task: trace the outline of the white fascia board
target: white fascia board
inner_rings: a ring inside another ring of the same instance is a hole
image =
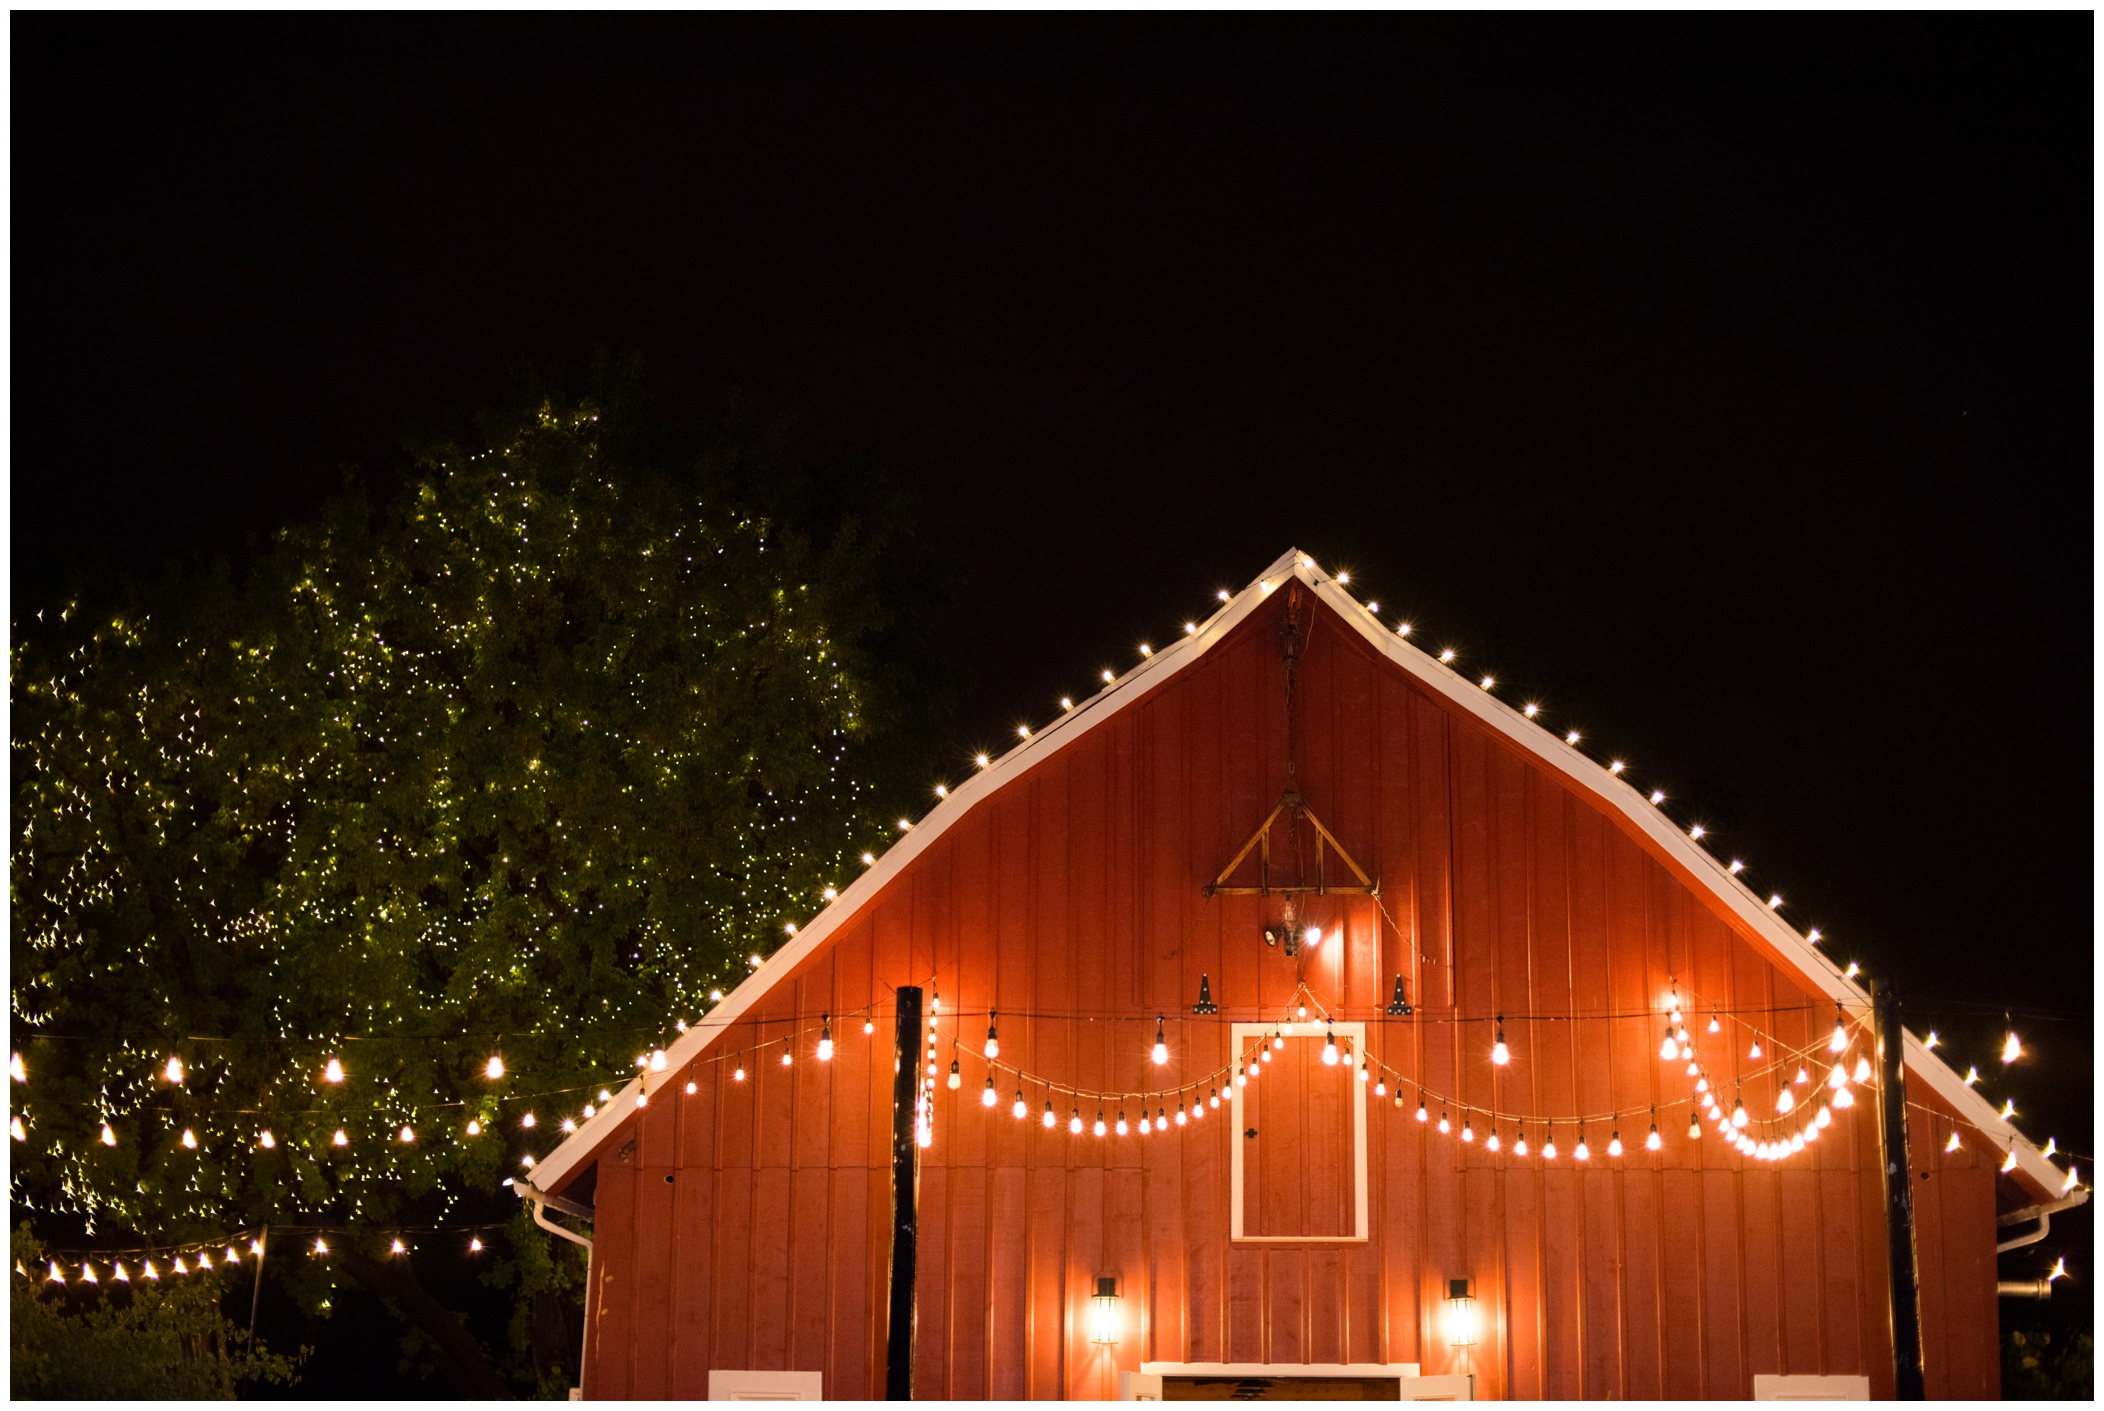
[[[1289,550],[1200,625],[1002,755],[950,793],[815,918],[670,1047],[662,1088],[896,877],[974,806],[1193,664],[1290,578],[1297,578],[1377,650],[1435,693],[1504,736],[1572,785],[1612,808],[1708,889],[1747,930],[1762,937],[1812,987],[1867,1022],[1870,999],[1829,957],[1800,935],[1716,857],[1700,847],[1633,786],[1387,627],[1299,550]],[[1908,1034],[1905,1062],[1981,1130],[2016,1148],[2020,1167],[2055,1192],[2064,1175],[1932,1052]],[[633,1078],[609,1103],[534,1169],[530,1184],[543,1191],[559,1188],[576,1165],[628,1118],[649,1074]]]
[[[1745,928],[1768,942],[1808,984],[1867,1023],[1870,1017],[1869,996],[1829,957],[1787,924],[1761,897],[1666,817],[1647,795],[1509,705],[1388,629],[1321,571],[1298,564],[1293,571],[1375,647],[1430,688],[1495,729],[1583,791],[1606,803],[1707,887]],[[1999,1117],[1994,1107],[1908,1032],[1904,1051],[1906,1064],[1977,1127],[2007,1150],[2013,1143],[2025,1172],[2056,1193],[2065,1177],[2028,1139]]]
[[[573,1175],[576,1167],[633,1115],[638,1095],[660,1091],[678,1081],[683,1070],[809,956],[814,953],[979,802],[1081,738],[1198,660],[1280,586],[1305,556],[1296,550],[1286,553],[1190,633],[1151,654],[1136,667],[1022,741],[950,792],[804,927],[669,1047],[663,1074],[640,1073],[531,1171],[529,1184],[543,1192],[556,1190]]]

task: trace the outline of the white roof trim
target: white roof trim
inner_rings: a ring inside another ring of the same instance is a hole
[[[1807,941],[1713,855],[1700,847],[1633,786],[1386,627],[1300,551],[1292,549],[1217,610],[1194,634],[1185,634],[976,773],[941,801],[809,923],[667,1049],[668,1065],[654,1087],[665,1085],[880,892],[977,803],[1104,723],[1121,710],[1197,661],[1290,578],[1297,578],[1379,652],[1430,689],[1510,740],[1548,768],[1611,807],[1709,889],[1748,931],[1763,938],[1813,989],[1867,1019],[1869,997],[1830,958]],[[2017,1151],[2019,1164],[2037,1183],[2057,1193],[2065,1175],[1998,1114],[1991,1104],[1910,1034],[1906,1034],[1905,1063],[1971,1124]],[[552,1191],[569,1178],[574,1167],[629,1118],[648,1075],[640,1074],[530,1172],[530,1185]]]

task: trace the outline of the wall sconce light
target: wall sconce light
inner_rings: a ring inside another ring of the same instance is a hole
[[[1104,1346],[1116,1345],[1119,1327],[1117,1281],[1115,1277],[1097,1277],[1096,1291],[1091,1301],[1092,1305],[1090,1338],[1092,1343]]]
[[[1477,1343],[1477,1324],[1475,1302],[1470,1291],[1470,1282],[1467,1278],[1450,1279],[1447,1303],[1447,1331],[1449,1344],[1456,1347],[1471,1347]]]

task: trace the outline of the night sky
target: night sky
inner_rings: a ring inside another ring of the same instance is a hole
[[[80,573],[157,572],[167,557],[227,552],[319,507],[349,461],[388,486],[405,427],[496,400],[514,363],[633,348],[668,408],[703,413],[736,391],[820,452],[869,452],[925,495],[923,526],[969,576],[945,643],[978,682],[958,715],[957,757],[1007,736],[1297,545],[1445,645],[1667,791],[1844,958],[1897,980],[1916,1028],[1938,1027],[2067,1149],[2091,1151],[2091,34],[2084,17],[1836,20],[780,20],[647,23],[153,20],[22,15],[14,21],[13,613],[18,621]],[[1991,1058],[2005,1004],[2039,1057],[2010,1077]]]

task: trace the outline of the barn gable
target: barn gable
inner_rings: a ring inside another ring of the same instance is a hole
[[[1209,659],[1290,582],[1297,584],[1325,609],[1320,622],[1342,634],[1360,660],[1387,665],[1450,713],[1481,726],[1483,735],[1532,768],[1510,778],[1547,777],[1587,805],[1707,908],[1714,918],[1797,991],[1830,1000],[1854,1017],[1868,1016],[1868,995],[1823,953],[1629,783],[1517,710],[1390,631],[1307,556],[1292,550],[1188,634],[993,760],[919,820],[863,874],[670,1048],[664,1074],[641,1074],[533,1170],[531,1189],[558,1194],[589,1170],[593,1160],[631,1128],[640,1097],[672,1083],[743,1019],[863,925],[881,896],[1004,791],[1030,787],[1067,752],[1156,698],[1185,674],[1206,669]],[[2015,1153],[2019,1178],[2046,1200],[2060,1195],[2063,1174],[1910,1032],[1906,1037],[1906,1064],[1936,1105]],[[1275,799],[1254,792],[1221,835],[1194,841],[1193,874],[1210,877]],[[1243,730],[1251,749],[1277,748],[1253,718]],[[1449,919],[1457,932],[1495,921],[1456,916]],[[1340,816],[1330,821],[1350,844],[1353,821]],[[1161,892],[1166,897],[1189,889],[1181,876]],[[1372,690],[1377,670],[1357,689]]]

